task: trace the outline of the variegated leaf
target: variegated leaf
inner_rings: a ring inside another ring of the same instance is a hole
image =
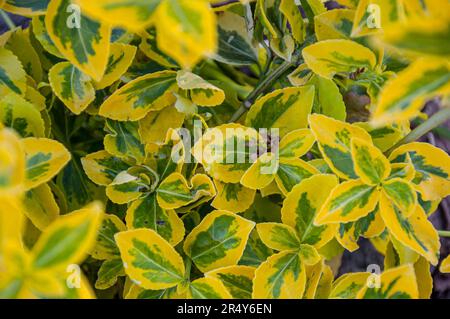
[[[6,128],[1,128],[0,131],[0,186],[1,193],[6,195],[10,193],[13,194],[18,193],[22,191],[22,186],[25,180],[25,171],[26,163],[23,146],[20,139],[13,130]]]
[[[355,299],[359,291],[364,288],[367,284],[370,273],[366,272],[357,272],[353,273],[347,273],[336,279],[333,283],[329,298],[332,299]]]
[[[337,225],[330,225],[314,226],[314,220],[331,191],[338,185],[338,179],[333,175],[327,175],[321,174],[310,177],[304,180],[293,188],[284,201],[281,212],[281,216],[283,223],[292,227],[296,230],[301,242],[307,244],[320,248],[332,239],[336,233],[337,229]]]
[[[233,298],[238,299],[250,299],[252,294],[253,280],[255,271],[255,267],[245,266],[230,266],[217,269],[209,272],[205,274],[206,277],[210,277],[215,278],[221,281],[227,289]]]
[[[204,0],[199,0],[194,2],[189,0],[165,0],[159,7],[157,13],[157,37],[158,47],[164,52],[176,60],[183,68],[188,69],[192,68],[203,56],[214,54],[217,50],[218,40],[216,24],[216,17],[208,2]]]
[[[218,268],[237,264],[243,253],[249,235],[255,224],[255,223],[230,212],[224,211],[215,211],[208,214],[197,227],[194,228],[190,234],[186,237],[183,248],[187,255],[192,259],[195,264],[203,273]]]
[[[218,18],[218,47],[217,54],[213,56],[215,60],[232,65],[250,65],[258,62],[257,53],[251,41],[249,31],[248,33],[245,18],[237,14],[230,11],[224,11]]]
[[[302,262],[298,252],[282,251],[270,257],[256,269],[253,284],[253,289],[252,298],[261,299],[297,299],[302,298],[305,289],[306,281],[306,275],[305,266]]]
[[[449,255],[441,262],[440,269],[439,267],[440,272],[445,273],[450,273],[450,255]]]
[[[173,210],[166,210],[160,207],[157,201],[155,192],[141,199],[134,201],[128,208],[126,214],[126,222],[129,229],[149,228],[155,231],[173,246],[175,246],[184,239],[185,231],[183,222]]]
[[[152,0],[148,1],[136,0],[127,1],[121,0],[100,0],[96,1],[84,0],[77,0],[83,11],[97,19],[111,25],[120,26],[136,32],[141,30],[151,23],[157,8],[163,0]]]
[[[186,206],[199,200],[207,200],[215,196],[216,192],[215,188],[210,178],[204,174],[198,174],[193,176],[189,185],[184,176],[179,173],[173,173],[166,178],[166,179],[162,181],[157,190],[157,199],[160,206],[165,209],[174,209]]]
[[[264,188],[274,181],[275,177],[279,167],[279,163],[276,154],[272,153],[265,153],[258,158],[249,168],[244,174],[241,179],[240,183],[247,188],[255,190]]]
[[[89,18],[80,12],[80,8],[75,5],[73,0],[52,0],[49,4],[46,16],[45,21],[49,36],[62,55],[76,67],[96,81],[100,81],[105,72],[109,54],[109,42],[112,29],[108,26],[97,22]]]
[[[213,277],[206,277],[195,280],[189,284],[187,296],[191,299],[231,299],[232,297],[230,293],[225,286],[220,280]]]
[[[137,50],[136,47],[131,45],[118,43],[112,43],[110,47],[110,54],[108,58],[108,61],[105,72],[101,80],[94,84],[97,90],[106,88],[111,85],[119,79],[128,69],[132,63],[134,59]]]
[[[131,168],[126,171],[122,171],[114,178],[113,182],[109,184],[106,188],[106,194],[110,200],[117,204],[127,204],[146,195],[144,193],[151,191],[153,187],[154,181],[150,179],[151,177],[147,175],[147,168],[141,167],[136,167]]]
[[[124,269],[122,260],[119,258],[115,258],[117,259],[105,260],[102,264],[97,275],[97,279],[95,283],[95,288],[100,290],[104,290],[109,288],[115,285],[118,279],[118,277],[126,275]]]
[[[4,126],[12,128],[23,137],[41,137],[45,136],[45,125],[40,113],[36,106],[32,104],[20,96],[14,93],[10,93],[0,99],[0,121]]]
[[[6,0],[3,7],[6,11],[11,12],[17,15],[30,16],[41,15],[45,14],[48,5],[51,0],[42,0],[38,1],[28,0]]]
[[[384,125],[398,121],[410,119],[417,116],[427,99],[436,96],[450,93],[450,63],[445,60],[441,60],[430,58],[423,58],[417,60],[404,70],[398,73],[397,77],[390,79],[382,89],[375,109],[372,118],[373,125]]]
[[[160,110],[172,104],[176,100],[171,91],[175,86],[176,82],[176,73],[172,71],[161,71],[144,75],[128,83],[112,94],[101,106],[99,111],[99,115],[115,120],[124,121],[135,121],[144,118],[149,111],[155,111]]]
[[[373,144],[361,139],[353,138],[351,141],[351,150],[355,173],[358,175],[363,182],[369,185],[378,185],[390,175],[391,171],[391,167],[388,160],[378,148],[376,148]]]
[[[416,278],[413,266],[410,264],[387,270],[381,274],[379,278],[371,278],[380,282],[380,287],[376,287],[375,283],[371,281],[371,287],[364,286],[357,294],[357,299],[417,299],[419,296]]]
[[[427,217],[424,211],[420,205],[416,205],[416,210],[408,218],[403,214],[397,205],[384,194],[382,194],[380,198],[380,212],[385,224],[391,235],[395,237],[399,242],[423,256],[435,266],[438,262],[440,244],[438,233],[427,219]]]
[[[144,162],[145,154],[145,147],[143,143],[140,139],[140,136],[138,131],[139,127],[139,123],[135,122],[122,122],[106,120],[105,129],[109,134],[105,135],[104,142],[105,150],[109,153],[125,160],[130,159],[137,164],[141,164]]]
[[[139,48],[144,54],[152,60],[163,66],[170,68],[174,68],[178,67],[177,63],[171,58],[160,50],[157,44],[156,31],[156,26],[151,26],[146,29],[144,35],[143,33],[141,44],[140,42]]]
[[[333,189],[317,215],[314,222],[316,225],[320,225],[330,223],[345,223],[355,221],[366,216],[375,209],[379,199],[379,192],[376,186],[367,185],[360,180],[350,180],[340,184]]]
[[[43,138],[38,138],[30,137],[22,140],[26,155],[26,175],[25,186],[28,190],[49,181],[52,178],[68,163],[71,158],[71,156],[67,149],[60,143],[54,140]]]
[[[119,258],[120,260],[120,253],[114,238],[115,234],[124,231],[127,229],[124,223],[115,215],[105,214],[100,227],[98,231],[97,236],[96,244],[94,248],[90,253],[93,258],[100,260],[111,260]]]
[[[95,98],[95,90],[91,81],[91,78],[69,62],[61,62],[53,66],[49,72],[49,81],[55,94],[71,111],[77,115],[84,111]]]
[[[219,210],[228,210],[234,213],[238,213],[246,211],[253,203],[255,196],[256,191],[251,189],[247,188],[239,183],[223,183],[217,180],[214,181],[217,194],[211,204],[215,208]]]
[[[292,250],[298,250],[300,247],[300,240],[298,237],[294,228],[290,226],[279,223],[259,223],[256,228],[258,232],[259,236],[265,245],[272,249],[279,251]]]
[[[315,16],[314,21],[315,33],[318,41],[333,39],[350,39],[355,11],[348,9],[337,9],[333,10],[330,10]]]
[[[32,256],[33,260],[32,264],[34,269],[60,269],[65,270],[67,265],[81,262],[94,245],[97,232],[101,223],[103,212],[103,207],[99,202],[95,202],[82,209],[63,216],[46,228],[45,232],[41,236],[32,251]]]
[[[393,178],[388,181],[384,182],[382,186],[384,193],[394,204],[401,212],[403,216],[408,217],[415,212],[416,208],[418,204],[417,195],[415,190],[412,184],[406,180],[398,178]]]
[[[347,73],[355,71],[362,68],[370,70],[374,70],[376,63],[376,56],[371,50],[357,43],[350,40],[336,39],[331,40],[326,40],[318,42],[304,48],[302,52],[305,62],[313,72],[325,78],[332,79],[335,74],[340,73]]]
[[[286,195],[292,190],[294,186],[298,184],[303,180],[312,176],[320,173],[315,167],[304,161],[300,159],[296,158],[281,158],[279,162],[279,167],[275,179],[277,185],[283,194]]]
[[[450,195],[450,159],[448,154],[442,150],[426,143],[415,142],[401,146],[392,152],[389,158],[393,163],[406,163],[411,160],[417,175],[412,181],[416,185],[424,200],[438,200],[447,196]]]
[[[324,159],[335,174],[344,179],[354,179],[358,177],[355,171],[354,165],[351,154],[351,138],[358,138],[368,142],[372,141],[370,135],[363,129],[344,122],[338,121],[322,115],[314,114],[309,117],[310,127],[315,136]]]
[[[222,104],[225,99],[225,94],[223,90],[217,87],[206,81],[199,76],[195,74],[188,71],[183,70],[177,72],[177,83],[180,89],[188,91],[190,93],[190,97],[194,103],[200,106],[216,106]]]
[[[81,159],[82,166],[88,178],[98,185],[106,186],[113,182],[113,181],[118,174],[123,171],[126,171],[130,166],[119,158],[111,155],[106,151],[100,151],[93,153],[89,154]]]
[[[257,129],[266,128],[264,129],[279,128],[279,135],[283,136],[291,131],[307,127],[307,118],[312,109],[314,98],[314,88],[311,86],[304,87],[290,87],[274,91],[260,98],[253,104],[248,113],[245,122],[247,126]]]
[[[158,290],[168,288],[175,286],[183,281],[185,270],[183,261],[181,257],[170,244],[154,231],[149,229],[138,229],[119,233],[115,235],[116,242],[120,251],[126,274],[138,285],[146,289]]]
[[[315,141],[315,137],[309,129],[299,129],[289,133],[281,139],[279,147],[279,156],[287,158],[297,158],[302,156],[306,154],[310,150],[313,145]]]
[[[42,231],[48,226],[55,220],[59,217],[60,210],[52,192],[50,188],[47,184],[43,184],[35,188],[27,191],[23,199],[24,213],[38,229]]]

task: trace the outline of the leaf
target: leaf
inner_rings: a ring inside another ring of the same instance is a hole
[[[354,179],[358,177],[355,171],[351,153],[351,138],[358,138],[367,142],[371,141],[370,135],[365,130],[347,123],[335,120],[331,118],[322,115],[314,114],[309,116],[309,121],[310,127],[318,143],[319,147],[324,159],[333,172],[341,178],[348,179]]]
[[[348,73],[356,71],[357,69],[364,68],[370,70],[374,70],[376,63],[376,58],[374,53],[369,49],[357,43],[350,40],[336,39],[331,40],[326,40],[315,43],[304,48],[302,52],[304,61],[313,72],[327,79],[332,79],[335,74],[340,73]]]
[[[269,257],[273,254],[273,251],[265,245],[260,239],[258,234],[256,230],[251,232],[251,233],[248,239],[243,255],[239,261],[239,265],[244,265],[257,267]]]
[[[152,60],[165,67],[174,68],[178,67],[177,63],[158,48],[157,41],[156,27],[152,26],[145,30],[145,34],[142,35],[142,40],[138,48],[148,57]]]
[[[156,194],[152,193],[145,197],[132,202],[132,203],[128,208],[126,214],[126,222],[129,229],[149,228],[155,231],[173,246],[175,246],[183,240],[185,233],[183,222],[173,210],[165,210],[159,206],[156,198]]]
[[[26,74],[23,68],[21,63],[15,55],[10,51],[4,48],[0,48],[0,92],[1,96],[5,96],[7,94],[12,92],[21,95],[25,94],[26,86]]]
[[[246,266],[230,266],[217,269],[209,272],[204,275],[208,278],[215,278],[221,281],[225,287],[229,292],[233,298],[238,299],[249,299],[251,298],[253,283],[252,281],[254,277],[255,269],[254,267]]]
[[[26,155],[26,175],[25,186],[28,190],[46,182],[53,178],[70,160],[71,156],[67,149],[60,143],[54,140],[43,138],[38,138],[30,137],[22,140]]]
[[[242,255],[249,235],[255,224],[254,222],[245,219],[235,214],[225,211],[213,211],[206,216],[197,227],[194,228],[190,234],[186,237],[183,247],[185,252],[202,272],[206,272],[218,268],[237,264]]]
[[[1,193],[6,195],[9,193],[15,194],[14,193],[22,190],[22,185],[25,179],[25,170],[26,164],[23,146],[19,138],[13,130],[6,128],[0,128],[0,184]]]
[[[356,9],[354,20],[353,19],[352,37],[359,37],[381,33],[383,29],[388,28],[390,24],[394,23],[397,21],[403,21],[405,18],[402,1],[398,0],[390,1],[392,0],[360,0]]]
[[[438,95],[447,94],[450,92],[450,64],[446,61],[428,58],[425,58],[417,60],[404,70],[398,73],[397,77],[390,80],[384,85],[379,96],[377,105],[372,116],[372,125],[384,125],[398,121],[410,119],[418,115],[426,100]]]
[[[380,235],[385,229],[385,225],[381,216],[378,206],[371,212],[366,216],[354,222],[344,223],[346,224],[340,223],[336,238],[341,245],[346,249],[351,252],[356,251],[359,247],[358,242],[361,236],[367,238],[372,238]]]
[[[293,0],[282,0],[279,4],[279,9],[283,14],[286,18],[291,28],[292,35],[297,42],[301,43],[304,41],[306,32],[302,15],[295,1]]]
[[[343,275],[334,281],[332,288],[329,298],[332,299],[354,299],[360,290],[364,288],[367,284],[370,273],[366,272],[356,272],[352,273],[347,273]]]
[[[391,169],[390,163],[380,150],[372,144],[357,138],[353,138],[351,141],[351,150],[355,173],[360,177],[363,182],[369,185],[377,185],[386,179],[390,175]]]
[[[200,106],[215,106],[219,105],[223,103],[225,99],[225,94],[223,90],[217,87],[206,81],[199,76],[195,74],[188,71],[183,70],[177,72],[177,83],[180,89],[186,90],[190,93],[190,97],[194,103]]]
[[[130,170],[121,172],[114,178],[113,182],[106,187],[106,194],[111,201],[117,204],[126,204],[138,199],[143,196],[145,191],[150,189],[149,185],[147,185],[147,181],[142,179],[144,176],[136,176],[131,174]]]
[[[17,15],[29,16],[40,15],[44,14],[46,12],[47,6],[50,0],[33,1],[13,0],[7,0],[7,2],[3,5],[3,9],[9,12],[13,13]]]
[[[278,128],[281,137],[294,130],[307,127],[307,117],[310,113],[312,108],[314,97],[314,88],[311,86],[303,87],[292,87],[276,90],[258,99],[251,107],[247,115],[245,122],[246,126],[252,127],[256,129],[261,129]]]
[[[115,258],[117,259],[107,260],[103,262],[99,270],[97,275],[97,279],[95,283],[95,288],[100,290],[104,290],[109,288],[115,285],[119,276],[125,276],[122,260],[119,258]]]
[[[299,253],[287,251],[282,251],[270,257],[255,270],[255,277],[253,281],[253,289],[252,298],[257,299],[298,299],[302,297],[305,289],[306,281],[306,274],[305,267],[300,258]]]
[[[175,129],[180,128],[183,124],[185,118],[184,114],[179,112],[174,106],[169,106],[159,111],[149,112],[144,118],[139,121],[139,133],[141,141],[146,144],[152,143],[153,144],[163,145],[166,141],[167,133],[170,129]]]
[[[163,181],[162,181],[157,190],[157,198],[160,206],[165,209],[176,209],[188,205],[197,201],[203,197],[207,199],[214,197],[216,193],[214,185],[208,176],[204,174],[197,174],[192,177],[189,185],[184,176],[178,173],[172,173]]]
[[[114,238],[115,234],[126,230],[125,224],[115,215],[109,214],[105,214],[103,218],[102,223],[98,231],[97,236],[96,244],[94,248],[90,253],[93,258],[100,260],[112,260],[116,259],[120,257],[120,253]],[[108,268],[112,266],[111,264]]]
[[[79,69],[68,62],[62,62],[54,65],[49,72],[49,80],[53,91],[58,98],[74,113],[78,115],[86,109],[95,99],[95,90],[91,82],[91,78],[83,73]]]
[[[279,156],[289,158],[298,158],[306,154],[311,148],[315,142],[315,137],[309,129],[299,129],[289,133],[280,141],[279,148]]]
[[[152,73],[141,76],[128,83],[115,92],[100,106],[99,115],[115,120],[124,121],[135,121],[144,118],[149,111],[155,111],[160,110],[172,104],[176,100],[171,91],[174,87],[176,80],[176,73],[172,71],[162,71],[160,72]]]
[[[414,268],[417,281],[418,284],[419,296],[420,299],[430,299],[433,289],[433,279],[430,270],[430,265],[426,259],[421,256],[415,264],[414,263]]]
[[[156,18],[158,22],[156,26],[157,30],[157,40],[159,48],[173,58],[185,69],[191,69],[204,55],[211,55],[215,53],[218,45],[218,39],[216,25],[216,18],[207,1],[201,0],[193,2],[189,0],[168,0],[161,3],[158,9]]]
[[[219,210],[223,210],[225,209],[234,213],[238,213],[246,211],[253,203],[256,191],[245,187],[239,183],[223,183],[215,179],[214,183],[218,194],[213,198],[215,199],[211,202],[211,206]]]
[[[284,201],[281,212],[281,216],[283,223],[295,229],[300,239],[301,243],[312,245],[318,248],[323,246],[333,238],[338,227],[334,225],[329,225],[315,226],[313,223],[315,218],[329,194],[338,184],[337,178],[333,175],[327,175],[321,174],[310,177],[304,180],[293,188]]]
[[[393,146],[405,136],[407,132],[405,133],[401,126],[394,124],[384,125],[380,127],[375,127],[367,122],[359,122],[353,124],[364,129],[369,133],[372,138],[373,144],[383,152],[385,152]],[[409,122],[407,123],[408,127],[409,127]]]
[[[73,6],[73,0],[52,0],[48,6],[45,22],[49,35],[54,44],[63,56],[76,67],[97,81],[101,80],[105,72],[109,54],[109,41],[111,33],[110,27],[90,19]]]
[[[113,182],[113,181],[118,174],[123,171],[126,171],[130,166],[124,162],[119,158],[111,155],[106,151],[102,150],[94,153],[89,154],[82,158],[81,157],[81,161],[83,168],[89,179],[98,185],[106,186]]]
[[[408,217],[403,215],[398,206],[393,202],[383,193],[380,198],[380,209],[381,215],[391,235],[392,235],[404,245],[420,254],[435,266],[438,262],[439,250],[440,246],[439,237],[437,232],[432,225],[427,219],[427,217],[420,205],[416,205],[416,211]]]
[[[39,230],[43,231],[48,226],[59,217],[60,210],[50,188],[47,184],[43,184],[39,186],[26,192],[23,200],[24,208],[23,212]]]
[[[34,269],[60,269],[65,270],[66,266],[70,264],[76,264],[82,261],[95,243],[96,234],[101,222],[103,211],[102,205],[98,202],[95,202],[82,209],[60,217],[59,219],[50,225],[40,237],[32,251]]]
[[[36,16],[32,18],[32,27],[33,33],[36,38],[45,50],[46,51],[51,54],[57,57],[62,58],[63,58],[61,54],[51,39],[47,31],[47,29],[45,23],[45,16],[43,15],[41,16]]]
[[[44,122],[38,109],[33,105],[20,96],[14,93],[9,93],[0,100],[0,121],[6,126],[12,128],[23,137],[43,137],[45,134]]]
[[[195,280],[189,284],[188,292],[187,294],[188,298],[193,299],[231,299],[232,297],[230,293],[226,288],[224,284],[219,280],[215,278],[211,277],[205,277],[207,278],[202,278]]]
[[[427,5],[435,3],[435,9],[426,8],[431,12],[425,12],[421,6],[419,16],[409,16],[407,22],[401,21],[389,25],[384,28],[382,43],[389,47],[393,47],[406,54],[419,57],[426,56],[448,58],[450,55],[450,48],[446,40],[449,35],[449,17],[447,13],[449,9],[448,3],[444,2],[440,3],[436,1],[427,1]],[[442,43],[442,45],[436,46],[435,43]],[[409,1],[405,5],[406,7],[409,3]]]
[[[265,245],[272,249],[279,251],[292,250],[296,250],[300,248],[300,241],[296,233],[295,229],[290,226],[278,223],[259,223],[256,228],[258,232],[259,236]]]
[[[94,84],[97,90],[106,88],[121,78],[121,77],[128,69],[131,65],[134,59],[137,50],[136,47],[131,45],[118,43],[112,43],[110,47],[110,53],[107,64],[106,68],[105,73],[100,81]]]
[[[380,275],[379,279],[380,283],[380,287],[376,287],[370,288],[366,286],[358,293],[357,298],[360,299],[417,299],[419,296],[417,284],[413,266],[410,263],[399,267],[387,270]]]
[[[279,163],[277,159],[276,154],[272,153],[265,153],[258,158],[255,163],[252,164],[242,177],[240,181],[241,184],[246,187],[253,190],[262,189],[266,187],[273,182],[279,167]]]
[[[392,152],[389,158],[393,163],[406,163],[408,155],[417,173],[412,182],[418,185],[418,189],[424,200],[437,200],[450,195],[450,168],[448,164],[450,161],[449,155],[442,150],[425,143],[414,142],[401,146]]]
[[[314,21],[315,33],[318,41],[333,39],[350,39],[355,11],[347,9],[336,9],[324,12],[314,17]]]
[[[440,269],[439,267],[440,272],[445,273],[449,273],[450,271],[450,255],[449,255],[441,262]]]
[[[383,184],[382,188],[384,192],[388,199],[394,203],[396,207],[400,210],[403,216],[407,217],[414,213],[416,207],[418,203],[416,191],[411,183],[405,180],[398,178],[393,178]]]
[[[122,122],[106,120],[105,125],[105,129],[109,134],[105,135],[104,142],[105,150],[109,153],[122,159],[126,160],[131,158],[133,163],[139,164],[143,163],[145,158],[145,147],[141,140],[138,131],[140,125],[136,122]]]
[[[365,185],[361,180],[351,180],[342,183],[335,187],[332,191],[316,217],[314,222],[316,225],[320,225],[328,223],[345,223],[355,221],[366,216],[375,209],[379,199],[379,192],[376,186]]]
[[[217,53],[214,57],[214,59],[220,62],[235,65],[250,65],[256,63],[258,61],[255,49],[251,41],[250,35],[247,29],[245,18],[241,17],[241,16],[230,11],[224,11],[218,18],[218,48]]]
[[[304,161],[300,159],[294,158],[281,158],[279,163],[279,167],[275,179],[277,185],[284,195],[286,195],[291,191],[294,186],[298,184],[303,180],[312,176],[319,173],[319,172],[315,167]]]
[[[173,287],[183,281],[185,269],[183,261],[181,257],[170,244],[154,231],[149,229],[138,229],[119,233],[115,235],[116,242],[119,248],[126,273],[133,282],[146,289],[158,290]]]
[[[206,131],[204,135],[197,141],[192,149],[192,153],[195,159],[204,166],[207,173],[214,179],[227,183],[238,183],[251,164],[256,159],[257,151],[263,149],[262,139],[256,130],[237,124],[233,123],[217,126]]]
[[[319,282],[320,279],[322,275],[322,270],[323,270],[325,266],[323,262],[316,262],[318,263],[308,266],[306,266],[306,274],[307,282],[306,280],[305,290],[304,294],[303,299],[314,299]]]
[[[315,95],[313,109],[313,113],[317,113],[325,115],[341,121],[345,121],[347,115],[346,112],[346,106],[344,102],[343,98],[336,83],[332,80],[324,78],[318,75],[313,75],[307,84],[314,85],[315,89]],[[328,12],[335,11],[333,10]]]
[[[101,0],[93,2],[88,0],[78,0],[78,2],[84,11],[91,16],[108,24],[123,27],[135,32],[143,29],[151,23],[153,19],[157,8],[163,0],[153,0],[147,1],[133,0],[129,1],[119,0]]]

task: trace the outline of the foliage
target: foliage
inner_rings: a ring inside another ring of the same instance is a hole
[[[432,145],[414,141],[418,131],[411,132],[410,121],[427,117],[420,111],[429,99],[439,100],[443,109],[419,128],[423,135],[449,118],[450,68],[450,3],[446,0],[364,0],[340,1],[341,9],[328,10],[321,0],[258,0],[250,1],[188,0],[56,0],[24,1],[0,1],[3,10],[32,18],[29,29],[11,28],[0,39],[0,298],[143,298],[430,298],[432,285],[430,267],[439,265],[440,235],[428,219],[443,198],[450,195],[450,155]],[[354,252],[361,237],[369,238],[385,257],[382,274],[349,273],[336,278],[335,264],[344,249]],[[450,256],[440,263],[441,272],[450,272]],[[379,17],[369,8],[378,7]]]

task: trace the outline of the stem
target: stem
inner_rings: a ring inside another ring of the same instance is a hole
[[[273,70],[271,74],[260,82],[256,87],[248,96],[237,111],[233,115],[230,120],[230,122],[234,122],[238,120],[251,106],[259,95],[262,94],[276,82],[293,64],[293,62],[285,61],[274,70]]]
[[[430,131],[438,127],[445,122],[450,119],[450,107],[445,107],[433,115],[427,120],[418,126],[405,137],[396,144],[390,149],[386,151],[386,155],[389,156],[391,152],[400,146],[411,142],[415,141]]]
[[[5,22],[8,27],[10,30],[14,30],[16,27],[16,26],[9,16],[4,10],[0,9],[0,15]]]
[[[439,236],[443,237],[447,237],[450,238],[450,231],[438,230],[438,232]]]

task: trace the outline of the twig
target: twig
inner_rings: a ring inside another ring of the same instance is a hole
[[[450,238],[450,231],[439,230],[437,231],[439,235],[440,236],[442,237],[446,237]]]

